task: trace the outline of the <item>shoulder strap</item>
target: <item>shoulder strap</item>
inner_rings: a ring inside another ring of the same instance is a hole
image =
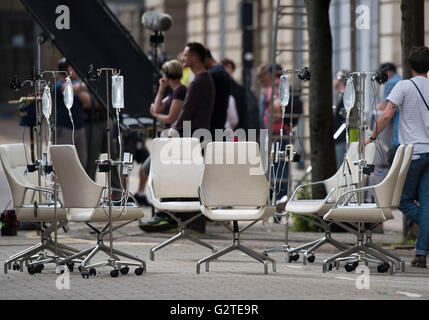
[[[420,90],[416,84],[412,79],[409,79],[414,85],[418,91],[425,105],[429,112],[429,107]]]

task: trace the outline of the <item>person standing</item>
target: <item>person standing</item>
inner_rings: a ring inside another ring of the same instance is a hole
[[[181,63],[177,60],[172,60],[163,64],[162,69],[163,77],[160,79],[158,91],[154,102],[151,106],[150,111],[153,117],[159,119],[163,124],[162,130],[162,135],[164,135],[176,120],[183,106],[187,90],[185,86],[181,84],[182,72]],[[153,232],[167,230],[175,227],[177,223],[171,220],[167,214],[157,211],[153,217],[147,221],[139,224],[140,229],[147,232]],[[147,182],[150,170],[151,157],[149,156],[144,162],[140,171],[140,192],[143,193]],[[173,91],[166,97],[163,96],[168,86]]]
[[[271,74],[268,69],[268,66],[263,64],[258,67],[257,76],[260,85],[260,89],[258,101],[259,121],[259,126],[260,130],[265,128],[265,123],[264,118],[265,108],[267,103],[266,98],[267,100],[267,93],[271,85]]]
[[[396,66],[392,63],[385,63],[380,66],[381,71],[383,68],[386,72],[388,77],[388,81],[384,85],[383,95],[381,100],[377,107],[378,111],[379,110],[383,112],[387,104],[386,100],[391,91],[395,86],[398,82],[402,80],[402,78],[397,72]],[[393,162],[394,152],[399,145],[398,136],[399,109],[397,109],[394,116],[392,120],[393,124],[393,136],[391,142],[392,147],[390,149],[387,155],[388,159],[389,165]]]
[[[231,78],[231,95],[234,97],[236,109],[238,116],[238,123],[234,129],[241,129],[248,130],[248,113],[246,93],[246,89],[241,85],[236,82],[232,77],[236,67],[235,63],[230,59],[224,58],[220,60],[225,69],[229,74]]]
[[[418,232],[415,250],[415,257],[410,264],[414,267],[426,268],[426,258],[429,246],[429,82],[427,75],[429,68],[429,47],[413,47],[410,52],[408,60],[412,73],[412,79],[399,81],[386,98],[387,104],[372,133],[365,143],[366,144],[373,142],[389,123],[394,116],[398,108],[400,109],[398,127],[398,142],[403,145],[414,144],[414,152],[402,193],[399,208],[412,221],[418,225]]]
[[[349,74],[350,73],[345,70],[338,71],[334,80],[334,88],[336,89],[338,96],[337,101],[334,112],[334,134],[345,123],[346,119],[346,111],[344,107],[343,96]],[[338,136],[335,142],[336,163],[338,169],[344,161],[344,156],[347,150],[346,135],[346,130],[344,129],[342,133]]]
[[[206,48],[205,51],[205,57],[204,64],[209,74],[212,78],[214,82],[215,86],[215,98],[213,110],[211,120],[211,126],[210,131],[211,131],[213,140],[217,140],[215,134],[215,130],[218,129],[224,130],[227,119],[227,112],[229,103],[229,99],[231,92],[231,78],[228,73],[225,69],[223,65],[218,63],[213,57],[210,50]]]
[[[91,107],[92,101],[91,97],[87,90],[85,83],[81,82],[78,75],[68,61],[64,58],[60,59],[58,67],[60,71],[65,71],[69,75],[73,85],[74,98],[71,110],[73,121],[71,121],[68,110],[64,103],[65,76],[62,75],[61,79],[56,82],[56,98],[57,104],[56,111],[57,129],[56,127],[57,144],[72,144],[73,142],[72,136],[74,135],[75,146],[81,163],[83,167],[86,167],[88,154],[87,149],[87,143],[84,124],[84,109],[87,109]]]
[[[205,53],[205,48],[199,42],[190,42],[185,46],[182,57],[182,67],[184,68],[189,67],[194,75],[194,79],[189,85],[185,98],[184,104],[176,122],[172,126],[170,130],[174,129],[181,135],[183,135],[183,129],[184,121],[191,121],[191,133],[198,129],[210,129],[215,97],[215,84],[204,65]]]

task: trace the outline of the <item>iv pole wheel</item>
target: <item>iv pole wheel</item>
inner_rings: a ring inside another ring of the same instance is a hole
[[[136,269],[135,270],[135,274],[138,276],[142,275],[144,271],[145,270],[141,267],[140,267]]]
[[[120,269],[121,274],[125,275],[128,274],[129,270],[129,267],[124,267]]]
[[[307,261],[310,263],[314,263],[315,259],[315,255],[314,254],[307,257]]]
[[[288,262],[292,262],[293,261],[295,262],[299,260],[300,255],[296,253],[296,254],[289,255]]]

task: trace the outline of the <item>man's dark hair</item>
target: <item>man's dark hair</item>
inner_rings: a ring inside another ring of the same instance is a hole
[[[190,52],[198,56],[201,63],[204,63],[205,55],[205,49],[203,45],[197,42],[190,42],[185,46],[189,48],[189,52]]]
[[[61,71],[67,71],[67,69],[70,64],[69,63],[65,57],[63,57],[59,60],[58,65],[58,70]]]
[[[429,68],[429,48],[424,46],[420,46],[422,47],[414,47],[412,48],[408,57],[408,62],[411,69],[420,74],[425,74],[428,72]]]
[[[221,59],[221,62],[224,66],[229,65],[231,66],[233,71],[235,71],[236,67],[236,65],[233,60],[230,59],[225,57]]]
[[[205,48],[205,58],[213,59],[213,57],[210,50],[211,49]]]
[[[388,63],[384,63],[380,65],[380,70],[383,69],[387,71],[391,71],[391,72],[395,73],[397,72],[397,68],[396,65],[390,62],[386,62]]]

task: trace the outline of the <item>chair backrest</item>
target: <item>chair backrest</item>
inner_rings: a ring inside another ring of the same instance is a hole
[[[26,146],[21,143],[16,144],[8,144],[0,145],[0,158],[11,193],[14,208],[20,207],[23,205],[30,205],[33,192],[28,192],[23,202],[23,198],[26,187],[34,187],[36,186],[34,182],[37,181],[37,173],[29,173],[27,178],[24,176],[24,172],[27,166],[26,153]]]
[[[210,207],[227,206],[238,206],[261,207],[267,204],[269,189],[269,184],[262,169],[261,158],[258,144],[255,142],[212,142],[207,145],[205,157],[205,166],[202,184],[201,186],[202,192],[201,202],[206,206]]]
[[[398,177],[402,164],[404,158],[405,146],[401,144],[397,150],[391,167],[386,177],[378,184],[374,186],[375,192],[377,199],[379,207],[384,208],[389,208],[392,206],[392,202],[395,191],[396,186]]]
[[[102,191],[104,187],[101,185],[95,183],[86,173],[78,157],[77,151],[74,145],[54,145],[50,147],[51,158],[53,165],[55,174],[56,174],[62,191],[64,203],[64,207],[69,208],[94,208],[98,206],[98,202]]]
[[[337,171],[334,176],[324,181],[324,185],[327,192],[328,192],[339,185],[344,185],[345,181],[343,181],[343,171],[345,163],[343,163]],[[358,142],[352,142],[348,148],[346,156],[352,161],[359,160],[358,148],[359,144]],[[372,143],[365,146],[365,160],[370,164],[373,162],[375,154],[375,144]],[[350,182],[353,183],[358,183],[358,175],[359,173],[356,166],[351,163],[350,164],[351,177]],[[332,201],[335,201],[336,195],[342,194],[342,190],[337,190],[339,191],[332,195]]]
[[[152,143],[151,163],[149,177],[149,181],[152,181],[154,192],[156,198],[198,198],[198,189],[201,183],[204,170],[204,160],[202,154],[200,142],[197,138],[155,138]]]
[[[411,144],[406,147],[403,160],[402,163],[398,176],[394,194],[392,201],[392,208],[395,208],[399,206],[399,204],[401,197],[405,181],[409,167],[411,163],[414,148],[412,144]]]

